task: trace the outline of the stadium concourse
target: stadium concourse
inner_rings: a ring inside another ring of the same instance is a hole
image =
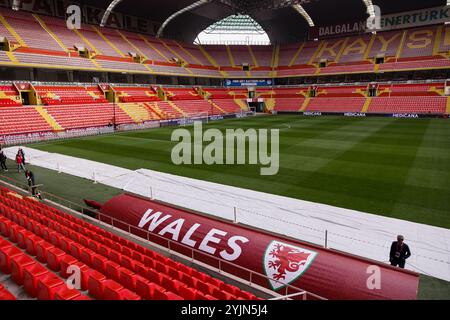
[[[262,300],[266,299],[321,300],[413,300],[423,297],[449,298],[450,278],[449,184],[450,48],[450,9],[448,0],[351,0],[341,1],[209,0],[205,1],[79,0],[76,6],[57,0],[0,0],[0,146],[10,168],[0,173],[0,300]],[[197,119],[216,131],[237,127],[281,132],[282,172],[276,177],[254,176],[254,167],[175,166],[169,155],[172,145],[168,135],[180,126],[187,127]],[[398,233],[403,235],[412,252],[405,269],[389,265],[389,250]],[[27,168],[37,172],[24,188],[24,176],[16,167],[18,148],[23,149]],[[72,202],[89,204],[78,212],[61,195],[69,196]],[[81,191],[87,185],[98,187],[90,199]],[[66,178],[65,189],[54,176]]]

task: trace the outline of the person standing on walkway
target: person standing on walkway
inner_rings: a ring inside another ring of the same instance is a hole
[[[16,156],[16,160],[18,173],[20,173],[21,170],[25,171],[26,170],[24,165],[23,162],[23,158],[19,151]]]
[[[8,172],[8,169],[6,164],[7,158],[3,151],[4,150],[0,150],[0,165],[2,170],[6,172]]]
[[[397,241],[394,241],[391,246],[390,253],[390,260],[389,260],[392,266],[397,266],[404,269],[406,260],[407,259],[411,256],[411,252],[410,251],[409,246],[404,243],[404,238],[401,234],[397,237]]]

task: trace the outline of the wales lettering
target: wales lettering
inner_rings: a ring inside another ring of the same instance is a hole
[[[174,220],[172,215],[149,209],[142,217],[139,223],[139,228],[145,228],[148,224],[147,231],[157,233],[161,236],[164,236],[188,246],[192,247],[212,255],[217,255],[226,261],[235,261],[242,255],[242,245],[246,244],[250,241],[245,237],[237,235],[229,235],[228,232],[214,228],[206,228],[200,223],[191,224],[182,218]]]

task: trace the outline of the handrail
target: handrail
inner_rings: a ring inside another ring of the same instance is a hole
[[[300,296],[305,300],[309,297],[320,300],[327,300],[325,298],[292,285],[270,278],[266,275],[256,272],[255,271],[203,252],[199,250],[156,234],[134,226],[122,220],[114,218],[96,211],[97,218],[92,218],[88,216],[84,216],[84,218],[105,224],[119,230],[126,231],[130,235],[137,237],[141,240],[149,243],[150,246],[155,246],[161,249],[170,255],[176,255],[197,265],[210,268],[220,274],[225,275],[240,282],[245,281],[247,285],[258,290],[274,296],[276,300],[284,300]],[[71,210],[78,209],[77,211],[84,215],[86,211],[92,212],[93,210],[60,197],[45,191],[41,191],[44,200],[53,202]],[[271,280],[283,285],[285,294],[281,295],[254,282],[255,277],[268,281]],[[0,184],[6,185],[10,184],[24,191],[28,189],[30,195],[29,187],[24,188],[24,184],[12,178],[0,175]],[[230,266],[234,269],[244,273],[248,273],[248,279],[228,272],[224,270],[224,266]],[[207,264],[196,258],[196,256],[212,259],[219,265],[217,267]],[[190,256],[185,255],[171,249],[175,246],[190,251]],[[150,237],[156,237],[157,239],[167,243],[166,246],[151,241]],[[133,230],[146,234],[146,238],[134,235]],[[105,222],[102,218],[111,220],[111,223]],[[6,182],[1,179],[7,179],[10,182]],[[128,230],[122,229],[124,225]],[[290,294],[293,290],[295,294]],[[120,224],[120,227],[115,226]]]
[[[386,81],[382,80],[378,81],[361,81],[347,82],[325,83],[310,83],[290,85],[278,85],[268,86],[268,88],[287,88],[307,86],[315,85],[318,86],[346,86],[363,85],[372,83],[381,84],[408,84],[431,83],[445,82],[445,79],[426,79],[424,80],[397,80]],[[72,82],[50,82],[28,81],[5,81],[0,81],[0,85],[12,85],[13,82],[20,83],[29,83],[34,85],[57,86],[91,86],[100,84],[102,83],[91,82],[93,83],[80,82],[76,83]],[[182,85],[160,84],[141,84],[119,83],[109,83],[109,85],[113,87],[146,88],[150,88],[153,86],[160,86],[172,88],[192,88],[194,85]],[[208,85],[202,87],[211,88],[221,88],[226,89],[229,87]]]

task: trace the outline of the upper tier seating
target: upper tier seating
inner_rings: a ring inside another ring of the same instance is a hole
[[[158,101],[159,99],[157,95],[153,91],[150,87],[114,87],[114,89],[121,102],[143,102]]]
[[[165,91],[168,95],[169,99],[174,101],[177,100],[202,100],[203,98],[198,95],[191,87],[191,89],[183,88],[164,88]]]
[[[264,46],[250,46],[251,49],[259,66],[273,67],[272,66],[272,61],[274,50],[269,50]]]
[[[228,66],[232,66],[231,62],[226,49],[224,46],[208,45],[207,46],[203,46],[204,50],[208,51],[207,52],[214,60],[219,66],[224,67]]]
[[[15,31],[23,40],[28,47],[32,48],[36,48],[45,50],[64,51],[50,34],[43,28],[41,26],[36,18],[31,14],[26,12],[9,10],[4,8],[0,8],[0,12],[5,18],[9,24]]]
[[[14,106],[21,106],[22,104],[21,99],[17,92],[17,91],[13,85],[0,85],[0,107],[4,107],[9,106],[9,107]]]
[[[7,189],[0,187],[0,272],[11,275],[12,280],[23,287],[27,294],[38,299],[53,300],[59,299],[68,300],[92,299],[109,300],[217,300],[259,300],[256,296],[166,257],[82,220],[29,198],[23,198]],[[81,290],[68,289],[63,280],[68,278],[68,266],[77,266],[81,272]]]
[[[367,86],[344,86],[340,87],[320,87],[316,90],[317,92],[317,96],[334,97],[359,97],[364,96],[367,90]]]
[[[234,61],[235,65],[240,66],[244,64],[254,65],[253,59],[250,53],[248,46],[229,46],[230,51]]]
[[[433,26],[360,35],[278,46],[224,46],[210,45],[202,47],[170,40],[165,40],[125,31],[82,24],[82,29],[76,31],[68,30],[63,19],[35,15],[22,11],[13,11],[2,7],[0,11],[20,39],[17,38],[0,22],[0,36],[5,36],[15,44],[23,40],[24,45],[13,52],[11,59],[0,51],[0,63],[11,63],[30,64],[34,66],[89,69],[96,70],[102,69],[126,72],[167,74],[172,75],[227,77],[245,78],[250,77],[268,78],[272,76],[271,71],[275,64],[275,77],[282,77],[356,73],[370,73],[378,71],[387,71],[450,68],[448,36],[450,32],[449,27]],[[74,50],[75,45],[85,47],[98,54],[96,61],[78,58]],[[137,53],[147,60],[145,65],[138,63],[128,63],[131,52]],[[187,70],[178,66],[173,61],[174,57],[188,62]],[[242,63],[249,63],[253,68],[249,73],[238,69]],[[378,66],[374,64],[376,56],[385,56],[385,63]],[[318,64],[323,58],[328,60],[328,67],[318,68]]]
[[[185,52],[192,56],[194,60],[188,60],[190,59],[185,60],[187,61],[191,64],[199,64],[206,66],[212,66],[210,62],[201,51],[198,46],[190,44],[184,43],[179,43],[179,45],[183,48]],[[182,56],[185,57],[187,56]]]
[[[47,26],[55,35],[62,43],[68,50],[75,50],[75,45],[79,48],[83,47],[87,49],[92,52],[95,52],[94,48],[91,47],[89,43],[85,42],[78,34],[71,30],[67,28],[66,21],[58,18],[51,17],[45,16],[41,16],[41,19],[45,22]]]
[[[93,104],[106,103],[108,102],[101,91],[95,87],[89,87],[63,86],[59,87],[51,86],[35,86],[35,88],[41,98],[42,102],[46,105],[60,105],[83,104]]]

